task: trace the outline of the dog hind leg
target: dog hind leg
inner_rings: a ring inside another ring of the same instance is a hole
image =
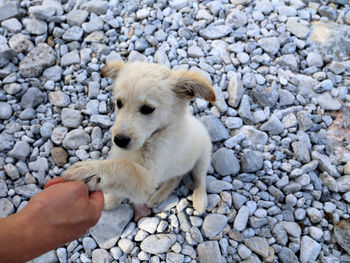
[[[193,197],[192,195],[193,203],[193,207],[200,213],[204,212],[207,205],[206,181],[206,177],[208,168],[210,163],[210,154],[203,154],[202,158],[198,160],[192,172],[193,186],[194,184],[193,191]]]

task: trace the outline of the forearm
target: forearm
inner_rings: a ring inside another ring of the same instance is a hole
[[[41,220],[34,216],[36,211],[32,211],[29,209],[24,209],[24,210],[5,218],[0,219],[0,262],[23,262],[36,257],[50,250],[49,245],[42,237],[46,231],[43,227],[39,225]]]

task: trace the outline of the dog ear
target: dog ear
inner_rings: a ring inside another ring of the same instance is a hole
[[[112,61],[114,62],[107,63],[103,68],[101,71],[100,75],[103,77],[107,77],[109,78],[116,79],[120,71],[124,66],[125,65],[124,62],[120,61]]]
[[[206,100],[213,103],[216,99],[215,93],[210,84],[208,80],[201,76],[199,72],[193,71],[180,70],[174,72],[175,82],[175,86],[174,91],[180,98],[191,99],[195,96],[200,96]]]

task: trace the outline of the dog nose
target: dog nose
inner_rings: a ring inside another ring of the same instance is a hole
[[[123,135],[116,135],[114,138],[114,143],[118,146],[122,148],[126,148],[126,147],[129,143],[131,139],[130,138],[130,137]]]

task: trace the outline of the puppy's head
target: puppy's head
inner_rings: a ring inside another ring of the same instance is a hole
[[[119,147],[128,150],[135,150],[141,147],[151,136],[164,129],[181,118],[186,111],[187,104],[193,97],[198,95],[211,102],[215,101],[215,94],[211,87],[209,82],[198,73],[193,71],[184,71],[186,70],[173,71],[162,65],[139,62],[125,63],[119,61],[107,64],[101,71],[101,76],[115,79],[114,88],[114,99],[116,106],[116,118],[112,133],[113,142]]]

